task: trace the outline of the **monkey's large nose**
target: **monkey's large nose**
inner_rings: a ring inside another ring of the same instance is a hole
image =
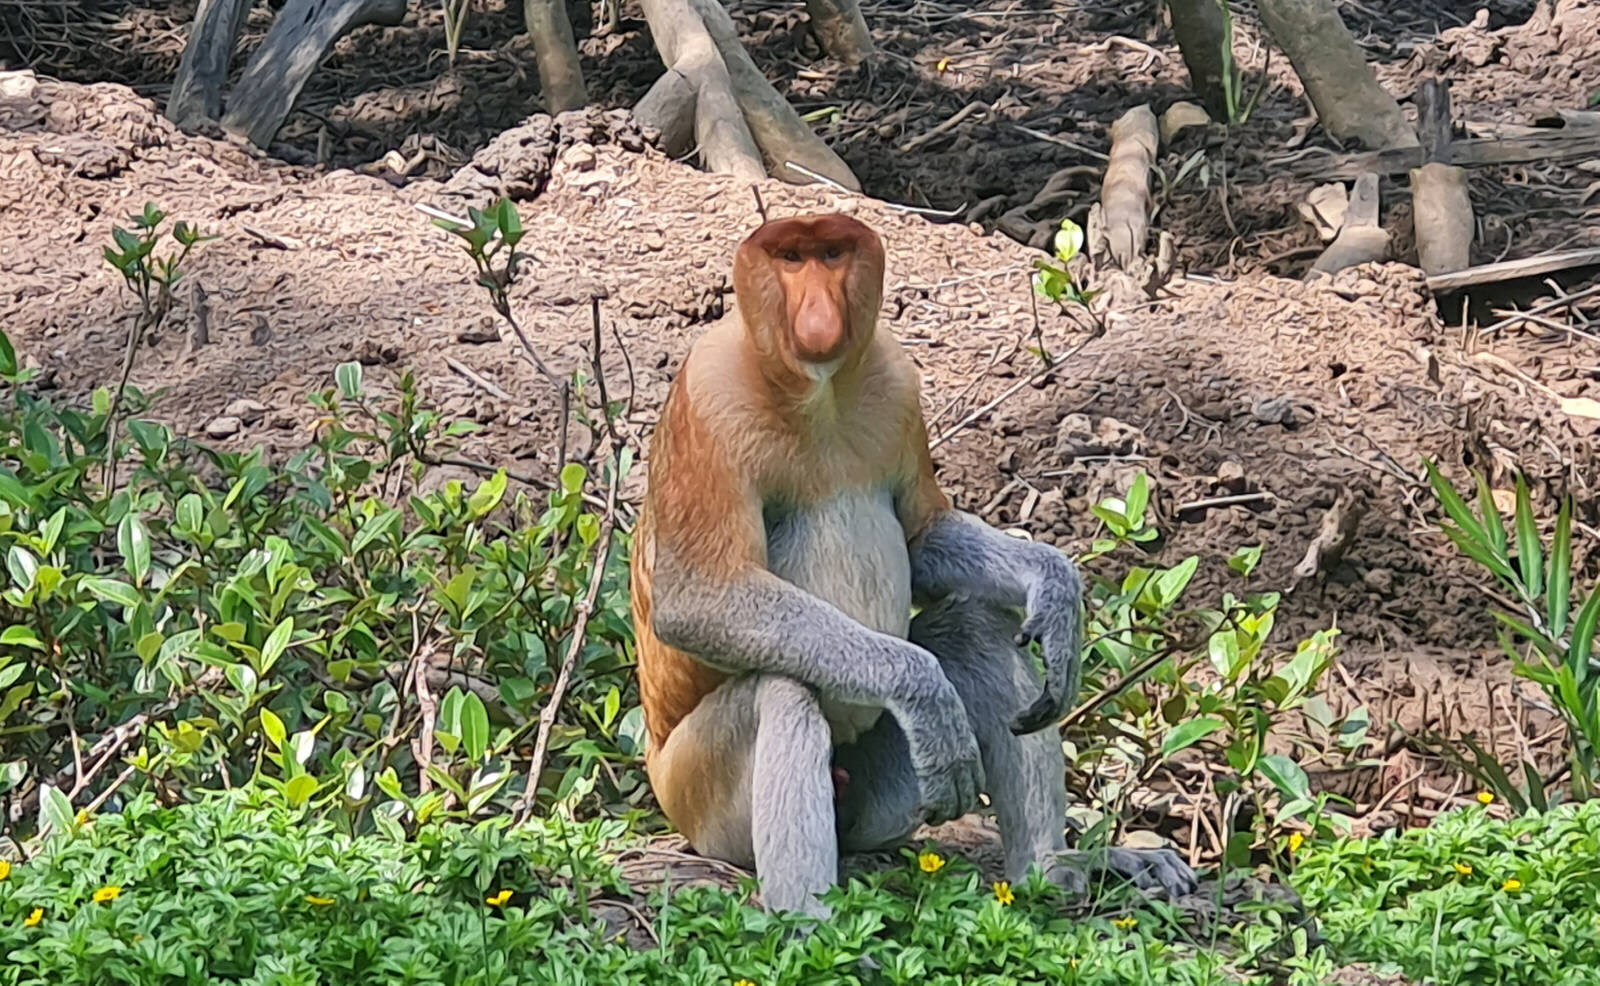
[[[792,327],[797,353],[804,359],[821,362],[835,357],[844,340],[844,317],[838,306],[824,292],[814,291],[806,295],[795,314]]]

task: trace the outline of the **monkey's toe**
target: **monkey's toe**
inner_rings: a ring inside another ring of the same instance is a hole
[[[1108,855],[1109,868],[1132,881],[1136,887],[1146,890],[1161,890],[1171,897],[1180,897],[1193,892],[1198,887],[1198,877],[1174,850],[1162,848],[1145,850],[1111,849]]]

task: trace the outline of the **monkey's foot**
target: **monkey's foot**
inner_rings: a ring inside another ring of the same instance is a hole
[[[1091,876],[1101,873],[1110,873],[1132,882],[1135,887],[1144,890],[1160,889],[1173,899],[1192,893],[1199,884],[1196,875],[1177,853],[1170,849],[1143,849],[1111,848],[1091,851],[1074,850],[1059,854],[1052,859],[1046,869],[1046,877],[1071,895],[1080,896],[1087,892]]]

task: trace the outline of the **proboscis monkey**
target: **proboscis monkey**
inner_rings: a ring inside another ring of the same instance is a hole
[[[876,330],[886,265],[877,233],[848,215],[825,215],[768,221],[739,245],[733,266],[736,312],[698,338],[672,385],[651,445],[646,501],[636,531],[631,580],[649,778],[664,812],[700,853],[756,869],[766,907],[825,916],[819,895],[836,883],[839,852],[881,848],[905,840],[920,823],[958,818],[986,792],[997,813],[1009,879],[1021,879],[1035,863],[1057,884],[1077,892],[1096,862],[1146,885],[1184,894],[1194,886],[1193,873],[1170,851],[1113,850],[1096,860],[1066,848],[1064,754],[1052,724],[1073,701],[1078,687],[1080,579],[1072,560],[1052,547],[1011,537],[954,508],[935,479],[919,399],[919,374],[896,340]],[[1023,643],[1041,643],[1045,673],[1042,683]]]

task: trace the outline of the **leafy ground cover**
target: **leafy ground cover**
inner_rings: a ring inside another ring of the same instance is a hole
[[[512,830],[503,817],[473,825],[444,821],[407,838],[350,834],[262,792],[222,794],[168,809],[141,795],[119,813],[89,818],[0,881],[0,982],[12,986],[248,984],[753,984],[830,983],[1316,984],[1347,963],[1369,963],[1429,983],[1589,983],[1600,957],[1600,805],[1591,802],[1504,822],[1469,808],[1407,835],[1303,845],[1292,880],[1316,918],[1310,926],[1270,906],[1197,942],[1172,909],[1119,892],[1106,892],[1088,912],[1068,907],[1049,886],[985,885],[966,863],[908,851],[904,865],[854,881],[833,898],[839,916],[808,939],[731,895],[706,889],[658,892],[636,902],[653,942],[632,948],[602,916],[605,904],[632,897],[608,855],[627,834],[622,823],[549,818]]]

